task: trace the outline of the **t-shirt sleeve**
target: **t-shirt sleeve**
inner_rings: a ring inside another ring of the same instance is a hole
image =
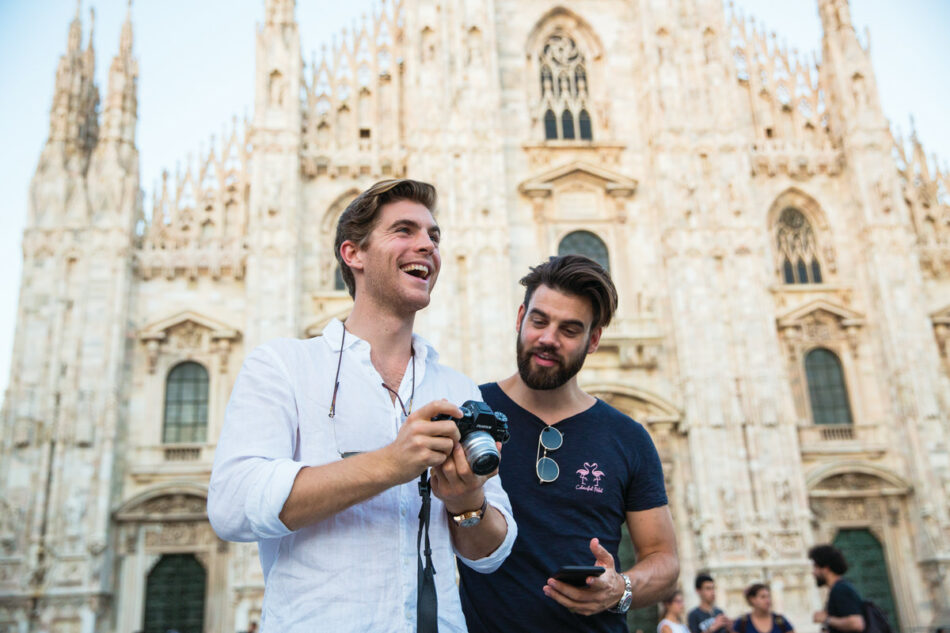
[[[828,606],[827,611],[830,616],[839,617],[845,617],[853,615],[863,615],[863,603],[858,593],[850,583],[844,582],[839,582],[832,589],[829,595]]]
[[[775,617],[777,617],[779,625],[779,629],[780,633],[787,633],[794,630],[794,625],[783,615],[779,615]]]
[[[702,619],[702,615],[698,609],[693,609],[688,615],[687,622],[690,633],[701,633],[699,626]]]
[[[642,511],[662,506],[668,503],[661,463],[653,441],[643,426],[637,423],[635,429],[634,448],[636,452],[635,457],[634,471],[628,486],[625,508],[628,512]],[[692,612],[689,619],[691,631],[693,628]],[[698,633],[698,629],[692,633]]]

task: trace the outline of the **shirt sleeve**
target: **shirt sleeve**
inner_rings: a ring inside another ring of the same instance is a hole
[[[699,626],[702,616],[697,609],[693,609],[688,615],[687,621],[688,623],[688,627],[691,633],[701,633]]]
[[[863,615],[863,604],[860,596],[850,583],[839,581],[832,589],[829,595],[828,606],[827,611],[829,616],[840,617],[845,617],[853,615]]]
[[[637,423],[635,440],[636,460],[633,476],[628,484],[626,503],[626,511],[630,512],[647,510],[668,504],[661,462],[653,441],[643,426]],[[692,621],[692,614],[690,614],[690,629],[693,630]],[[697,628],[693,633],[698,633],[698,621]]]
[[[779,623],[779,629],[780,633],[787,633],[794,630],[793,626],[786,616],[782,615],[778,615],[775,617],[780,618]]]
[[[255,349],[247,358],[238,376],[227,407],[223,427],[216,451],[208,493],[208,516],[213,529],[222,539],[234,541],[252,541],[286,536],[291,533],[279,517],[298,472],[305,465],[293,460],[298,424],[295,399],[289,372],[273,350],[265,345]]]
[[[459,560],[475,571],[481,573],[491,573],[498,569],[510,553],[517,536],[517,526],[514,520],[509,498],[503,488],[500,477],[496,475],[485,482],[484,489],[487,501],[502,514],[507,524],[507,532],[503,541],[500,546],[487,556],[476,560],[467,559],[455,552]],[[482,401],[483,399],[477,386],[472,382],[471,391],[467,399]]]

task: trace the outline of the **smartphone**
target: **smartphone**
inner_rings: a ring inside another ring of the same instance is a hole
[[[582,587],[587,585],[586,579],[592,576],[596,577],[601,575],[605,572],[605,568],[600,566],[563,566],[552,576],[557,580],[561,581],[574,586]]]

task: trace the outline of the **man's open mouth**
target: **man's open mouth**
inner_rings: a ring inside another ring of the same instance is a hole
[[[556,355],[552,354],[538,352],[534,352],[534,356],[537,360],[541,361],[541,364],[546,366],[549,364],[560,364],[560,360]]]
[[[425,266],[420,264],[409,264],[404,266],[400,267],[401,271],[423,280],[427,279],[430,273],[429,269]]]

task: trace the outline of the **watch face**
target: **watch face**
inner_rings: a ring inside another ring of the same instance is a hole
[[[481,521],[480,517],[476,515],[476,516],[469,517],[462,519],[458,522],[458,527],[472,527],[476,525]]]

